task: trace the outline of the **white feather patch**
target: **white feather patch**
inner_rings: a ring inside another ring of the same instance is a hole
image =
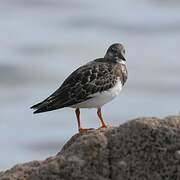
[[[105,104],[109,102],[115,98],[120,92],[122,89],[122,84],[120,80],[119,78],[115,86],[108,90],[100,93],[99,92],[92,95],[90,95],[94,97],[83,102],[76,104],[70,107],[75,108],[99,108],[103,106]]]

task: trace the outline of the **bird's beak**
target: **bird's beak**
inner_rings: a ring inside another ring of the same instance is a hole
[[[120,54],[119,58],[125,61],[126,61],[125,57],[121,54]]]

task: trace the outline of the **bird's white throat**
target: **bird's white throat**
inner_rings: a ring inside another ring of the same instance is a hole
[[[126,65],[126,61],[120,61],[120,64],[125,65]]]

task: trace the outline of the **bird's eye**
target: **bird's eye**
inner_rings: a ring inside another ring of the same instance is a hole
[[[123,51],[123,54],[125,54],[125,48]]]
[[[117,51],[115,50],[117,49],[113,48],[111,50],[113,53]]]

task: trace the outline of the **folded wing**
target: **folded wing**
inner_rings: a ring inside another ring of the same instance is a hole
[[[101,92],[107,90],[113,86],[116,82],[116,79],[112,71],[112,69],[111,64],[102,63],[97,63],[97,59],[95,64],[93,63],[82,66],[72,73],[64,82],[59,89],[58,89],[51,95],[46,99],[40,103],[36,104],[30,108],[35,109],[37,110],[33,113],[39,113],[53,110],[74,105],[87,100],[93,97],[93,94],[97,92]]]

